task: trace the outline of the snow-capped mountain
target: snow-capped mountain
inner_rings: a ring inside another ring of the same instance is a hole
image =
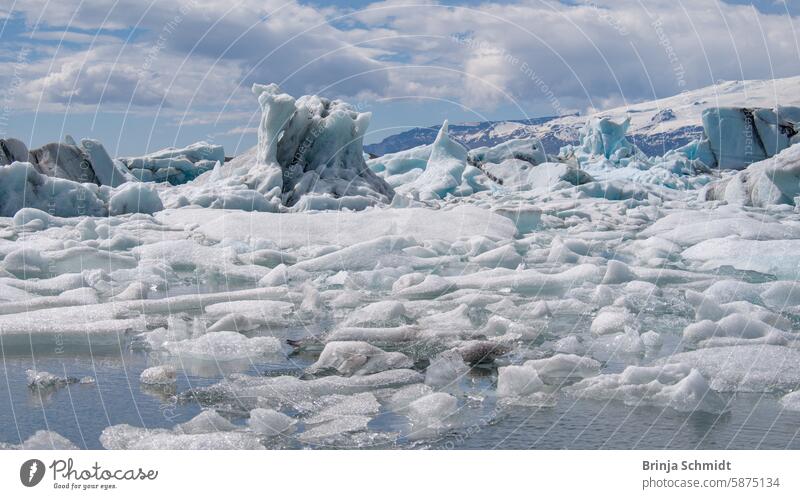
[[[503,121],[457,124],[450,124],[451,136],[469,148],[494,145],[514,138],[539,137],[548,153],[556,154],[561,146],[578,143],[578,132],[591,116],[601,117],[606,116],[621,121],[627,116],[631,116],[631,124],[628,132],[629,140],[649,155],[662,155],[671,149],[684,145],[702,134],[701,113],[705,108],[725,106],[773,108],[780,105],[799,105],[800,101],[797,89],[800,85],[800,76],[773,80],[724,81],[704,88],[684,92],[671,97],[628,105],[598,112],[592,115],[574,115],[514,121]],[[365,146],[364,150],[376,156],[434,142],[439,125],[425,128],[416,128],[388,137],[379,143]]]
[[[527,138],[536,134],[540,126],[559,117],[552,116],[523,120],[469,122],[449,125],[450,136],[470,149],[485,146],[491,146],[515,138]],[[431,144],[435,140],[442,124],[438,124],[427,127],[417,127],[385,138],[381,142],[364,146],[364,150],[372,155],[379,156],[412,148],[420,145]]]

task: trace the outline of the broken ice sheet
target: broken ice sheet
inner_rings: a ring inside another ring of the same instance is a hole
[[[53,164],[53,157],[35,165],[1,164],[0,177],[52,188],[61,201],[51,214],[37,195],[22,209],[20,193],[0,187],[0,241],[0,337],[5,355],[41,354],[58,338],[75,354],[109,352],[134,382],[116,386],[100,372],[97,385],[130,394],[178,404],[185,416],[164,428],[131,427],[114,420],[87,445],[114,448],[434,447],[454,436],[469,446],[494,445],[507,413],[558,419],[578,399],[600,401],[642,426],[632,407],[647,405],[686,417],[693,412],[721,413],[744,408],[728,404],[728,393],[756,392],[776,414],[794,409],[799,380],[786,365],[797,365],[800,295],[797,291],[797,145],[785,140],[773,158],[738,173],[710,172],[711,146],[701,140],[654,158],[642,152],[625,130],[642,130],[639,116],[587,120],[569,116],[579,142],[560,151],[542,151],[539,140],[525,139],[470,151],[457,142],[455,126],[438,129],[435,143],[365,161],[361,145],[368,116],[341,102],[313,96],[294,99],[272,85],[255,88],[263,112],[259,146],[226,162],[223,148],[206,143],[107,161],[94,149],[96,186],[43,177],[35,168]],[[55,375],[32,374],[38,392],[75,381],[46,364]],[[683,108],[640,113],[666,127],[685,117]],[[306,119],[326,128],[310,150],[298,150],[313,131],[303,126]],[[53,434],[32,433],[30,445],[68,446]],[[85,196],[87,214],[74,217],[78,196]],[[116,168],[124,168],[125,184],[114,186]],[[15,141],[7,153],[16,158],[23,151]],[[76,165],[61,162],[64,173]]]

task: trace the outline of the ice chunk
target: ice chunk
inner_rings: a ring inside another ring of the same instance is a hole
[[[190,420],[175,427],[175,431],[187,434],[205,434],[223,431],[225,432],[235,430],[237,427],[221,416],[214,409],[206,409]]]
[[[297,420],[272,409],[260,408],[251,409],[247,424],[249,428],[258,433],[267,436],[273,436],[290,434],[294,432]]]
[[[739,108],[710,108],[703,111],[702,116],[704,131],[710,142],[711,148],[717,160],[717,164],[720,168],[742,170],[750,164],[765,159],[766,155],[762,145],[757,143],[753,138],[756,132],[752,112]]]
[[[616,123],[607,117],[593,118],[588,121],[580,132],[580,147],[569,146],[561,149],[560,156],[565,157],[583,154],[591,156],[599,156],[607,159],[627,157],[642,153],[636,147],[627,140],[625,136],[630,125],[630,116],[621,123]]]
[[[154,366],[146,369],[141,373],[140,378],[141,383],[148,385],[170,385],[176,383],[176,370],[173,366],[167,365],[163,365],[159,366]]]
[[[365,431],[372,418],[368,416],[354,415],[346,415],[325,422],[301,433],[296,437],[302,441],[314,443],[320,443],[335,440],[343,435],[351,433]]]
[[[618,284],[628,282],[636,279],[636,276],[626,264],[617,260],[609,260],[607,264],[606,271],[602,281],[603,284]]]
[[[20,140],[13,138],[0,138],[0,165],[7,165],[16,162],[30,162],[31,160],[27,146]]]
[[[400,289],[395,296],[399,298],[403,298],[413,300],[419,300],[435,298],[445,294],[454,289],[453,285],[449,280],[433,274],[424,277],[422,282]]]
[[[377,327],[345,327],[337,328],[326,337],[326,341],[363,341],[380,344],[391,344],[417,340],[421,331],[417,328],[412,326],[398,326],[396,327],[383,328]]]
[[[46,430],[38,430],[24,441],[21,445],[11,447],[23,450],[78,450],[78,447],[68,439],[55,432]]]
[[[350,395],[385,388],[392,388],[421,382],[423,377],[415,371],[407,369],[397,369],[369,375],[348,377],[330,376],[309,380],[301,380],[293,376],[261,377],[238,375],[230,379],[208,387],[196,388],[182,395],[180,399],[194,399],[218,402],[233,402],[258,401],[259,406],[274,404],[280,405],[289,404],[293,406],[306,403],[317,397],[329,395]]]
[[[332,341],[327,343],[317,362],[308,368],[309,372],[314,373],[327,369],[332,369],[345,376],[372,374],[378,372],[394,369],[413,367],[413,362],[407,356],[399,352],[386,352],[363,341]]]
[[[586,348],[580,338],[575,335],[570,335],[556,341],[553,345],[553,350],[559,353],[565,353],[579,355],[584,355],[586,352]]]
[[[399,326],[409,321],[406,309],[401,302],[391,300],[373,303],[352,312],[347,318],[344,324],[348,326],[369,326],[388,327]]]
[[[30,160],[33,167],[37,172],[47,177],[53,177],[80,183],[87,183],[101,185],[85,152],[79,146],[53,142],[30,151]]]
[[[375,396],[371,393],[359,393],[352,395],[332,395],[324,397],[314,403],[315,406],[322,406],[322,409],[317,411],[303,419],[306,424],[317,424],[347,416],[373,416],[379,413],[380,408],[380,404]]]
[[[736,204],[761,207],[778,204],[795,204],[795,199],[800,193],[800,145],[794,145],[775,156],[750,164],[745,170],[712,183],[700,193],[701,199],[708,200],[722,200]]]
[[[464,362],[462,357],[458,351],[454,350],[449,350],[441,353],[432,359],[426,371],[425,380],[425,384],[438,389],[445,388],[454,389],[470,369]]]
[[[535,166],[547,162],[547,156],[544,147],[539,139],[535,137],[528,138],[512,139],[501,143],[491,147],[481,147],[468,151],[468,159],[471,164],[478,166],[488,163],[493,163],[497,164],[509,159],[514,159],[523,161]]]
[[[280,342],[277,338],[265,337],[259,337],[249,338],[237,332],[227,331],[217,331],[208,333],[198,338],[188,339],[180,341],[169,341],[163,344],[163,348],[176,357],[203,360],[226,361],[255,358],[274,355],[282,351]]]
[[[525,365],[517,366],[507,366],[498,368],[497,391],[497,396],[501,398],[524,398],[542,392],[545,387],[536,370],[533,366],[526,363]]]
[[[184,450],[263,450],[259,435],[235,431],[229,431],[195,434],[185,434],[164,429],[155,429],[151,430],[135,427],[125,424],[106,427],[100,435],[100,441],[105,449],[114,450],[152,450],[161,449]]]
[[[84,184],[60,178],[50,177],[37,172],[31,164],[27,163],[16,162],[9,165],[0,166],[0,216],[12,216],[22,208],[29,207],[45,211],[55,216],[68,217],[84,215],[101,216],[105,214],[106,208],[102,200],[102,195],[96,186],[91,184]]]
[[[710,270],[717,269],[723,266],[729,266],[739,270],[749,270],[766,274],[770,274],[783,278],[795,279],[800,273],[800,250],[798,250],[796,239],[765,240],[761,241],[741,239],[732,235],[731,237],[710,239],[699,243],[683,251],[682,256],[697,263],[700,270]]]
[[[560,379],[565,378],[569,379],[580,378],[584,378],[596,375],[600,371],[601,364],[597,361],[589,357],[585,357],[572,354],[559,353],[551,357],[542,359],[530,360],[523,365],[533,368],[537,372],[540,377],[547,379]]]
[[[800,384],[800,374],[794,369],[788,369],[787,366],[796,366],[800,360],[800,351],[786,346],[766,345],[740,345],[698,349],[694,351],[679,353],[664,359],[664,363],[680,363],[696,368],[710,380],[711,387],[716,391],[727,392],[769,392],[779,390],[791,390]]]
[[[168,148],[138,157],[118,158],[118,163],[127,168],[131,173],[142,181],[168,182],[174,185],[184,183],[192,180],[204,173],[213,169],[215,165],[224,163],[226,159],[222,146],[202,141],[180,148]]]
[[[669,408],[682,412],[691,412],[698,411],[716,414],[725,413],[727,409],[725,400],[711,388],[706,380],[697,369],[690,368],[682,364],[669,363],[658,367],[629,366],[621,374],[606,374],[586,379],[568,387],[567,391],[578,397],[600,400],[620,400],[628,406],[646,405]]]
[[[780,400],[780,402],[784,409],[795,412],[800,411],[800,390],[791,392],[783,396]]]
[[[493,268],[501,267],[513,269],[517,268],[524,260],[519,254],[513,244],[509,244],[482,253],[477,256],[470,259],[470,261],[484,267]]]
[[[424,170],[413,180],[398,187],[398,192],[424,201],[442,199],[449,195],[458,196],[466,196],[482,190],[487,190],[486,183],[489,179],[477,168],[467,163],[467,150],[460,144],[452,139],[448,133],[448,122],[445,120],[433,144]]]
[[[455,309],[448,311],[434,314],[423,317],[418,320],[418,324],[422,329],[423,336],[431,338],[457,336],[474,331],[474,326],[469,314],[470,307],[465,304],[460,304]]]
[[[45,371],[26,370],[27,383],[30,388],[49,389],[56,389],[71,384],[80,382],[78,378],[70,377],[60,377]]]
[[[508,160],[498,164],[487,164],[482,167],[488,175],[502,182],[502,187],[511,191],[530,191],[538,193],[543,193],[586,184],[596,181],[590,174],[571,164],[546,162],[534,167],[516,160]]]
[[[600,310],[592,322],[590,330],[594,335],[600,336],[624,331],[625,327],[633,324],[635,318],[633,314],[623,307],[611,306],[607,306]]]
[[[164,207],[157,192],[151,188],[139,183],[129,183],[115,192],[111,197],[109,201],[109,214],[115,216],[130,213],[141,213],[152,214],[163,209]]]
[[[458,402],[455,396],[446,393],[436,392],[424,396],[410,403],[408,407],[408,415],[412,422],[416,426],[421,426],[427,429],[440,429],[448,426],[448,420],[452,419],[457,413],[458,409]]]
[[[684,329],[683,336],[685,341],[696,343],[715,337],[741,338],[748,339],[764,338],[773,335],[780,337],[782,332],[776,328],[754,317],[740,313],[732,313],[716,322],[705,320],[691,324]]]
[[[790,306],[800,306],[800,285],[795,281],[780,281],[770,284],[760,295],[764,302],[773,309],[782,310]]]
[[[87,157],[96,176],[100,184],[112,187],[118,187],[129,179],[130,175],[119,167],[111,158],[106,151],[104,147],[99,141],[92,139],[85,138],[81,140],[80,148]]]

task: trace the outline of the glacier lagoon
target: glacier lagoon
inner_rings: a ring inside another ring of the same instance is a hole
[[[534,137],[468,150],[442,127],[433,143],[375,158],[364,157],[361,142],[370,117],[341,102],[315,96],[291,97],[272,84],[253,89],[262,109],[258,148],[232,159],[206,142],[137,158],[110,159],[98,142],[71,140],[40,149],[71,154],[27,153],[23,145],[5,141],[0,202],[0,340],[4,359],[1,440],[10,448],[373,448],[796,448],[800,418],[799,267],[800,150],[793,108],[717,111],[740,122],[722,131],[703,113],[706,136],[659,156],[648,156],[625,137],[631,122],[595,116],[582,126],[578,142],[548,154]],[[748,124],[760,129],[770,157],[723,156],[738,168],[720,169],[720,147],[737,143]],[[75,176],[71,157],[92,168],[91,183]]]
[[[343,446],[349,448],[518,449],[795,449],[799,447],[797,435],[800,414],[784,410],[778,396],[743,392],[731,398],[730,412],[720,415],[700,412],[687,414],[655,407],[631,407],[623,404],[565,398],[552,407],[509,407],[497,415],[492,408],[475,415],[469,427],[451,430],[432,441],[418,441],[405,439],[350,442]],[[180,404],[170,398],[173,393],[213,384],[222,377],[213,370],[180,376],[173,390],[151,389],[139,383],[139,375],[153,360],[145,353],[133,353],[124,348],[102,348],[89,357],[85,352],[39,353],[36,357],[36,367],[45,371],[95,377],[97,383],[72,385],[68,388],[39,391],[28,389],[25,371],[34,367],[29,355],[9,354],[5,356],[6,383],[0,389],[0,408],[9,418],[0,429],[0,441],[17,442],[47,427],[81,448],[101,449],[100,435],[108,425],[121,424],[151,428],[171,428],[200,414],[202,406],[198,404]],[[298,374],[314,360],[310,357],[282,363],[253,362],[245,371],[254,375]],[[387,411],[374,417],[367,428],[377,433],[394,431],[403,424],[402,419]],[[467,374],[468,384],[491,397],[493,383],[491,370],[475,369]],[[306,448],[308,443],[286,436],[271,440],[270,448]],[[247,417],[241,411],[221,412],[234,423],[245,427]],[[45,438],[41,446],[50,449],[52,442]]]

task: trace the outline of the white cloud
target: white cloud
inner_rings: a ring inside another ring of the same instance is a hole
[[[450,100],[480,109],[509,105],[542,113],[592,106],[599,107],[672,94],[725,79],[781,77],[796,74],[800,56],[792,18],[755,11],[752,7],[701,0],[686,2],[667,0],[625,0],[588,2],[578,6],[539,0],[511,4],[489,3],[466,7],[422,6],[420,0],[392,0],[372,4],[360,10],[310,7],[291,0],[163,0],[153,3],[128,0],[94,2],[29,0],[15,4],[30,25],[38,19],[48,31],[29,25],[34,41],[53,37],[53,27],[65,29],[70,40],[81,48],[38,47],[44,57],[30,62],[25,69],[30,97],[16,104],[33,108],[41,101],[46,105],[145,107],[167,105],[174,114],[191,121],[193,113],[224,115],[254,108],[248,88],[252,82],[275,81],[292,94],[317,92],[356,99],[405,96]],[[73,30],[101,30],[99,39]]]

